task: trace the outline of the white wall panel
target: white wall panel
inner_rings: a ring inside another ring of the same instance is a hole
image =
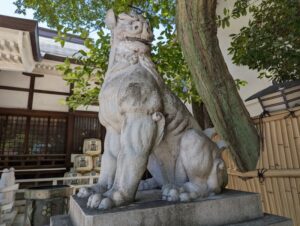
[[[14,91],[8,90],[4,90],[0,89],[0,107],[7,108],[27,108],[27,106],[28,92]]]
[[[0,85],[4,86],[8,86],[25,88],[29,88],[30,78],[29,76],[26,76],[21,73],[23,72],[5,71],[0,71]]]
[[[88,105],[90,106],[80,106],[75,110],[82,111],[89,111],[98,112],[99,110],[99,106],[94,106]]]
[[[39,110],[58,111],[64,111],[64,112],[68,111],[68,107],[62,103],[65,100],[66,96],[56,95],[47,94],[35,93],[33,99],[33,110]]]
[[[52,91],[65,92],[69,92],[69,85],[67,85],[66,81],[64,81],[62,77],[58,76],[48,75],[44,75],[44,77],[37,77],[35,80],[35,89],[48,90]]]

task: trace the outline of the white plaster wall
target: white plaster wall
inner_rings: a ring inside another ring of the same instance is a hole
[[[6,90],[0,89],[0,107],[7,108],[26,108],[27,106],[28,93],[27,92],[17,91]]]
[[[55,95],[45,94],[39,93],[35,93],[33,97],[33,104],[32,108],[33,110],[60,111],[64,111],[64,112],[68,111],[68,106],[62,103],[65,101],[66,97],[67,96]]]
[[[94,106],[90,105],[88,106],[80,106],[75,110],[84,111],[89,111],[98,112],[99,110],[99,106]]]
[[[0,89],[0,107],[11,108],[26,108],[27,106],[27,102],[28,94],[27,92],[17,91],[6,90]],[[22,75],[22,73],[20,72],[6,71],[2,70],[1,72],[0,70],[0,86],[9,86],[21,88],[29,88],[30,78],[27,76]]]
[[[37,77],[35,80],[35,89],[48,90],[62,92],[69,92],[70,90],[69,86],[65,80],[60,76],[57,76],[46,74],[45,73],[44,77]]]
[[[29,76],[25,76],[21,73],[23,72],[10,71],[6,71],[2,70],[0,72],[0,85],[5,86],[10,86],[22,88],[29,88],[30,78]]]
[[[230,21],[230,27],[225,29],[221,28],[218,29],[218,34],[219,44],[225,60],[227,64],[228,68],[234,79],[238,78],[247,81],[248,83],[246,86],[241,88],[239,92],[243,100],[244,100],[255,93],[271,85],[272,85],[271,81],[264,79],[257,79],[258,73],[259,72],[251,70],[247,67],[243,66],[237,66],[233,64],[231,59],[231,55],[229,55],[227,50],[230,46],[231,38],[228,36],[233,33],[238,33],[242,27],[247,25],[250,17],[250,15],[246,15],[248,16],[242,18]],[[251,116],[259,115],[262,111],[261,107],[257,100],[253,100],[248,102],[244,102]],[[217,7],[217,15],[223,15],[223,11],[224,7],[228,8],[232,8],[235,1],[231,0],[223,1],[225,0],[219,0]]]
[[[60,111],[68,111],[67,105],[65,104],[66,96],[60,95],[45,94],[39,93],[35,93],[33,97],[33,110]],[[27,108],[28,92],[25,92],[0,89],[0,107],[9,108]],[[62,76],[46,74],[45,73],[44,77],[36,77],[35,82],[35,89],[46,90],[61,92],[69,92],[69,85],[63,80]],[[25,88],[29,88],[30,81],[30,77],[24,75],[20,72],[4,71],[0,71],[0,85],[5,86],[18,87]],[[91,111],[98,112],[99,108],[98,106],[89,106],[85,107],[81,106],[76,110],[87,111]]]

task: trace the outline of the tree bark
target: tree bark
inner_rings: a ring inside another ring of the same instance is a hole
[[[217,0],[177,0],[177,28],[178,36],[184,55],[192,74],[197,89],[207,109],[213,123],[217,131],[227,143],[230,149],[232,156],[236,163],[238,168],[242,171],[252,170],[255,169],[259,156],[259,150],[260,146],[258,134],[242,101],[238,93],[233,79],[227,67],[220,49],[217,37],[216,12],[216,6]]]
[[[200,102],[202,103],[192,101],[191,106],[192,104],[192,109],[193,115],[197,122],[198,122],[202,129],[210,128],[214,127],[209,115],[203,102]]]

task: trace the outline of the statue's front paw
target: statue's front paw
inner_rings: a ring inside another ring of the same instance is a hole
[[[104,198],[101,202],[98,207],[98,209],[104,210],[111,209],[114,205],[113,200],[112,202],[111,198]]]
[[[103,198],[98,208],[103,210],[110,209],[114,207],[116,207],[128,204],[130,201],[130,199],[126,199],[124,195],[121,192],[117,191],[112,191],[112,190],[107,193],[105,193],[106,196],[109,192],[109,195],[105,198]]]
[[[101,194],[97,193],[98,194],[94,194],[90,196],[87,203],[87,207],[90,208],[97,208],[100,204],[102,200],[103,199]]]
[[[91,188],[83,187],[84,188],[80,188],[78,194],[77,192],[77,197],[81,198],[85,198],[91,196],[93,192]]]
[[[171,184],[166,184],[168,185],[164,185],[162,189],[162,199],[168,201],[179,201],[180,199],[180,193],[182,192],[181,189],[176,187],[175,185]]]

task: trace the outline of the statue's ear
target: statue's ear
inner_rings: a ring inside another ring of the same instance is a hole
[[[106,26],[111,30],[116,26],[116,18],[114,13],[112,9],[108,10],[106,15],[105,22]]]

